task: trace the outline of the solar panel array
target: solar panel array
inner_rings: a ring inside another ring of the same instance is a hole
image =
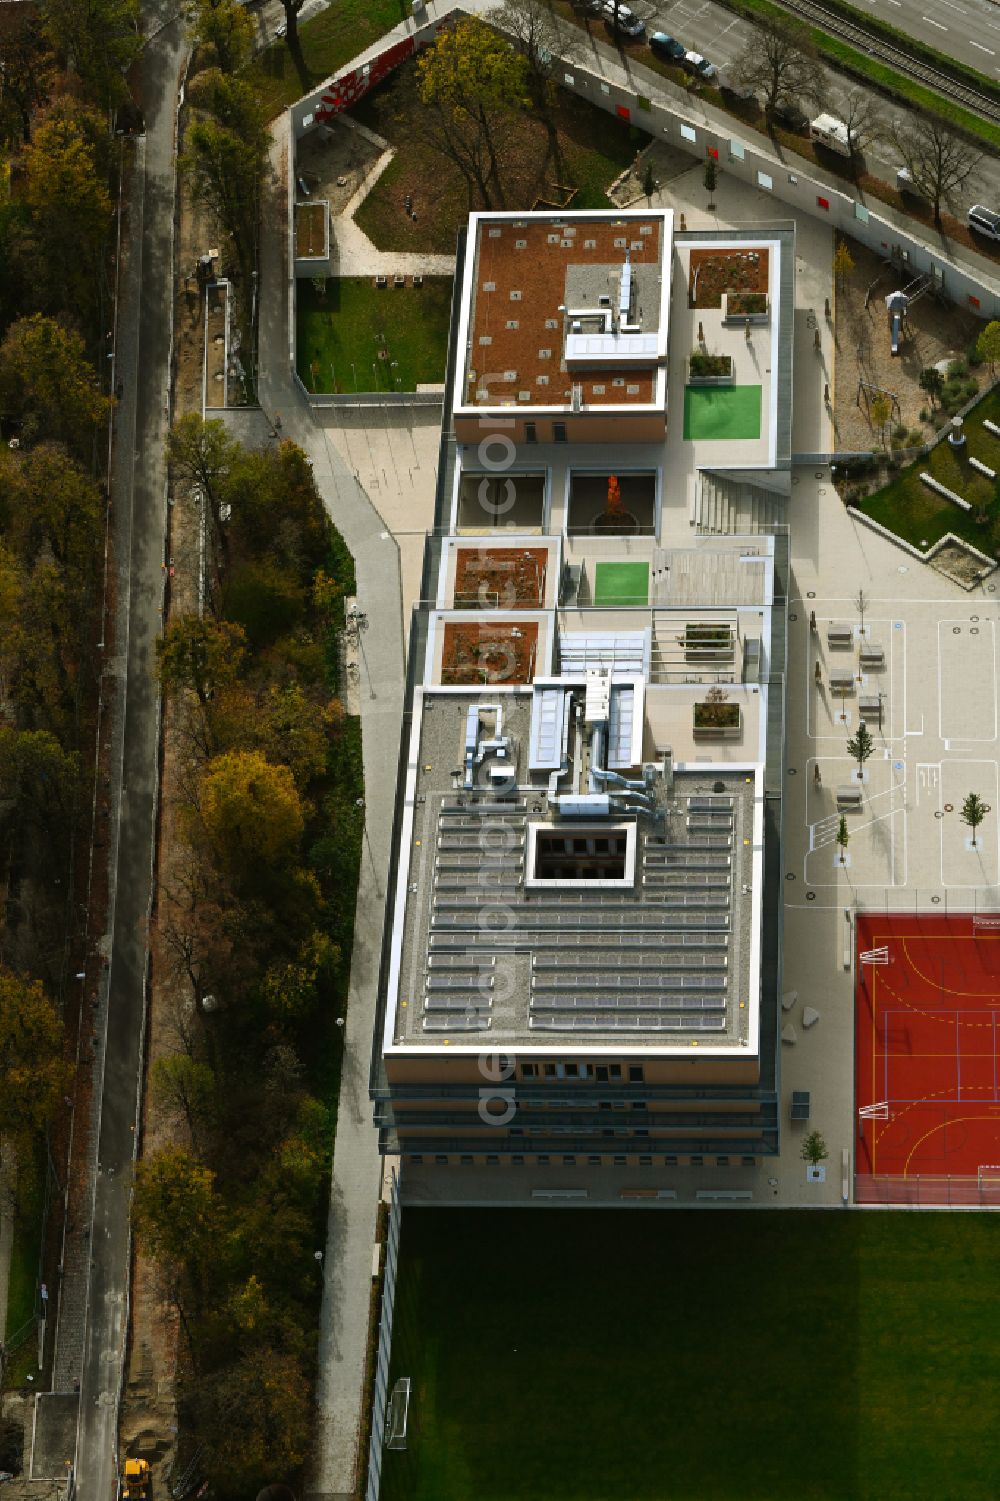
[[[528,807],[524,799],[445,798],[439,813],[422,1024],[425,1032],[487,1032],[493,1025],[497,954],[530,953],[529,1028],[546,1033],[724,1032],[729,1014],[735,798],[724,793],[681,798],[669,828],[641,821],[636,889],[552,890],[526,892],[523,884]],[[496,921],[498,905],[504,909],[505,921]]]

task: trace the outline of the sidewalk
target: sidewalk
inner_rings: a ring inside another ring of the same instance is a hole
[[[283,434],[300,444],[308,454],[327,508],[355,558],[358,608],[369,616],[364,646],[368,672],[359,680],[368,829],[373,859],[362,858],[332,1179],[320,1328],[319,1425],[314,1492],[327,1497],[352,1496],[355,1489],[368,1331],[371,1260],[382,1168],[368,1088],[383,922],[384,882],[387,869],[403,697],[404,663],[399,550],[380,515],[293,383],[288,366],[285,205],[288,164],[284,122],[278,122],[272,156],[274,178],[268,188],[261,252],[260,401],[266,414],[281,413]]]
[[[9,1175],[11,1159],[10,1148],[0,1143],[0,1348],[3,1344],[6,1336],[7,1313],[10,1267],[13,1243],[13,1216],[11,1208]]]

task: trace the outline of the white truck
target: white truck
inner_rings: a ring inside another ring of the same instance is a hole
[[[844,122],[826,113],[819,115],[810,121],[809,131],[811,139],[831,151],[846,158],[850,158],[852,154],[849,128]]]

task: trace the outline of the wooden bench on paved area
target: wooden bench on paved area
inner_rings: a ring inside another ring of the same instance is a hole
[[[863,644],[860,651],[860,664],[862,669],[875,670],[882,670],[885,666],[885,654],[882,646],[875,644]]]
[[[855,690],[855,676],[852,668],[831,668],[829,675],[829,685],[832,692],[839,693],[849,693]]]
[[[531,1198],[548,1199],[587,1199],[590,1192],[585,1188],[571,1189],[551,1189],[537,1188],[532,1190]]]
[[[829,647],[836,649],[849,649],[853,646],[854,638],[853,627],[848,624],[830,623],[827,628],[827,643]]]
[[[746,1189],[721,1189],[697,1190],[696,1199],[702,1201],[748,1201],[753,1199],[753,1190]]]
[[[641,1187],[637,1188],[625,1188],[620,1191],[620,1199],[676,1200],[677,1196],[676,1190],[668,1189],[659,1189],[651,1187]]]
[[[836,790],[836,799],[838,808],[848,809],[861,808],[863,804],[863,794],[861,785],[856,783],[839,784]]]

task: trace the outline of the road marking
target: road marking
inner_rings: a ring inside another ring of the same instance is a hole
[[[922,16],[922,20],[926,23],[936,27],[936,28],[946,32],[949,29],[941,23],[926,16]]]
[[[996,55],[994,50],[976,42],[970,40],[970,45],[992,56]]]
[[[897,7],[897,8],[901,8],[902,4],[902,0],[889,0],[889,3]]]

